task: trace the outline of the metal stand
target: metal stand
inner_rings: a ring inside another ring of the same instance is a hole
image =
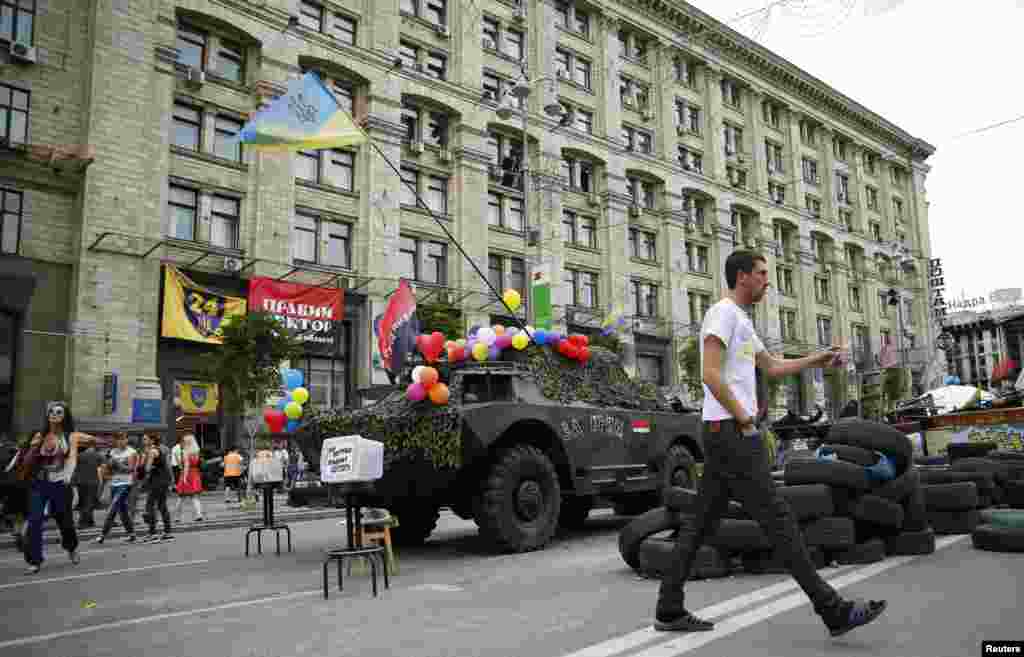
[[[369,484],[361,483],[343,484],[337,485],[345,498],[347,547],[327,549],[323,566],[323,598],[328,599],[328,567],[331,561],[337,562],[338,583],[339,591],[343,590],[342,563],[348,559],[365,559],[370,566],[373,592],[374,598],[378,595],[377,580],[377,564],[379,563],[383,572],[385,589],[389,589],[389,576],[384,547],[380,546],[364,547],[361,542],[362,531],[361,506],[360,497],[369,490]]]
[[[276,540],[276,553],[279,557],[281,550],[280,531],[286,532],[287,538],[288,552],[292,552],[292,544],[290,527],[286,524],[275,524],[273,513],[273,490],[277,483],[268,483],[266,484],[256,484],[257,488],[262,489],[263,501],[263,518],[262,523],[254,524],[247,530],[245,539],[246,543],[245,555],[249,557],[250,549],[250,536],[256,533],[257,543],[257,553],[262,554],[262,545],[261,536],[264,531],[274,531]]]

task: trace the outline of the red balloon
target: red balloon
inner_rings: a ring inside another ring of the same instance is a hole
[[[416,343],[418,349],[428,363],[432,363],[437,361],[444,347],[444,343],[445,339],[442,333],[436,331],[431,334],[421,334],[416,337]]]
[[[591,358],[591,353],[588,346],[582,346],[579,351],[579,359],[581,363],[585,363]]]
[[[580,335],[580,345],[586,348],[589,344],[589,339],[587,335]]]
[[[265,409],[263,415],[266,424],[271,433],[281,433],[283,430],[287,422],[287,417],[283,411],[276,409]]]

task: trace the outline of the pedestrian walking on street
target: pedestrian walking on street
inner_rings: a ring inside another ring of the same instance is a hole
[[[78,510],[79,514],[78,529],[90,528],[95,526],[94,512],[98,501],[100,482],[100,467],[103,461],[103,457],[95,446],[91,445],[79,452],[78,461],[72,481],[78,491]]]
[[[147,490],[146,510],[144,516],[149,526],[149,534],[143,541],[173,540],[170,515],[167,505],[168,492],[174,481],[170,452],[166,447],[162,446],[159,434],[149,434],[144,437],[144,467],[145,471],[144,486]],[[157,534],[157,515],[158,511],[163,523],[163,536]]]
[[[176,485],[176,491],[179,497],[175,509],[176,520],[180,524],[183,520],[183,505],[186,498],[191,499],[194,514],[193,521],[202,521],[202,509],[199,497],[202,490],[199,449],[193,434],[186,434],[182,441],[181,474]]]
[[[74,420],[70,409],[65,402],[50,402],[47,406],[47,418],[43,429],[34,435],[24,460],[25,467],[31,472],[31,496],[27,535],[28,543],[25,555],[29,566],[27,574],[39,573],[43,560],[42,546],[44,515],[46,508],[56,520],[61,536],[61,545],[67,552],[72,563],[78,564],[80,560],[78,552],[79,541],[75,526],[72,507],[72,498],[69,481],[77,464],[79,447],[95,441],[94,437],[74,430]]]
[[[771,378],[796,374],[804,369],[827,367],[837,362],[838,350],[834,349],[796,359],[779,360],[769,355],[756,333],[747,310],[763,298],[769,285],[766,258],[755,251],[737,250],[724,263],[728,289],[726,296],[708,310],[701,326],[701,357],[704,391],[702,437],[705,459],[694,516],[684,515],[668,571],[663,575],[657,603],[655,629],[663,631],[710,631],[714,625],[689,613],[684,604],[684,584],[691,574],[695,556],[706,537],[715,534],[731,497],[738,499],[748,514],[756,520],[784,559],[790,571],[833,636],[838,636],[877,618],[886,609],[885,601],[844,600],[816,571],[788,503],[777,494],[770,473],[765,445],[753,419],[757,411],[756,366]]]
[[[288,488],[290,489],[294,487],[297,479],[298,471],[298,466],[299,452],[297,447],[293,446],[291,450],[287,471]]]
[[[243,500],[242,471],[243,457],[236,447],[232,445],[223,457],[224,474],[223,472],[224,486],[224,495],[225,503],[230,502],[229,497],[231,490],[234,490],[240,504]]]
[[[136,539],[130,505],[132,490],[136,483],[137,467],[140,460],[138,452],[128,444],[128,433],[120,432],[114,437],[114,447],[110,450],[106,462],[110,475],[111,501],[101,533],[93,542],[104,543],[112,528],[116,517],[120,515],[121,522],[127,533],[126,542],[134,542]]]

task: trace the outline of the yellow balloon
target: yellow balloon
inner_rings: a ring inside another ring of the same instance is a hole
[[[521,304],[521,297],[518,291],[511,289],[506,289],[502,298],[505,304],[513,311],[517,310]]]
[[[474,358],[478,361],[483,361],[487,359],[488,353],[488,346],[482,343],[477,342],[473,347],[472,354]]]
[[[512,339],[512,346],[517,350],[523,350],[528,344],[529,340],[525,334],[521,332],[516,334]]]
[[[296,402],[293,401],[288,403],[285,407],[284,411],[286,416],[290,419],[298,419],[302,414],[302,406]]]
[[[297,387],[292,391],[291,396],[292,400],[300,405],[304,404],[308,401],[309,397],[309,393],[307,389],[303,387]]]

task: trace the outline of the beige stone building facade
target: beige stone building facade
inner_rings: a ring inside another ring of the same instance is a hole
[[[471,265],[401,182],[411,182],[479,269],[498,287],[523,287],[528,273],[551,276],[556,326],[590,331],[619,303],[626,311],[629,361],[639,375],[669,386],[680,380],[676,351],[724,288],[723,259],[740,244],[766,253],[777,292],[756,310],[756,321],[772,351],[796,354],[835,339],[849,340],[869,362],[882,336],[896,334],[895,317],[879,295],[897,287],[918,346],[932,343],[925,285],[930,248],[925,180],[933,147],[682,1],[398,0],[14,0],[17,16],[0,32],[1,128],[0,186],[5,204],[0,274],[35,284],[28,300],[1,293],[8,347],[3,430],[23,432],[40,419],[42,400],[66,395],[80,416],[103,416],[105,372],[118,371],[116,417],[127,417],[137,382],[158,378],[169,403],[176,383],[195,379],[207,346],[160,337],[162,268],[173,263],[200,285],[244,297],[247,278],[262,276],[345,289],[346,316],[337,352],[303,361],[316,404],[343,406],[362,387],[387,381],[373,354],[372,324],[401,275],[414,279],[421,304],[444,301],[460,308],[464,326],[505,320]],[[283,91],[289,79],[312,69],[365,126],[374,146],[291,155],[257,153],[231,140],[251,112]],[[530,85],[525,161],[517,163],[524,131],[517,112],[500,111],[524,69]],[[790,393],[810,398],[813,388],[807,380]],[[555,101],[563,107],[562,121],[543,111]]]

